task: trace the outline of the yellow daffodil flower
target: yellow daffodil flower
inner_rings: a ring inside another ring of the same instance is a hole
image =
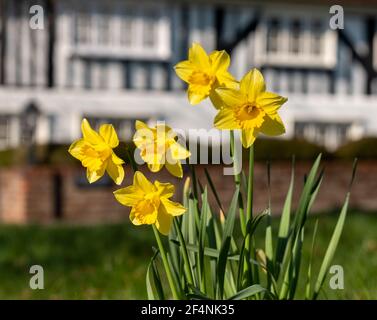
[[[190,152],[180,145],[176,140],[177,135],[171,128],[163,124],[158,124],[152,128],[148,127],[143,121],[136,121],[135,126],[136,132],[133,138],[134,143],[140,150],[141,157],[148,165],[149,169],[153,172],[159,172],[164,165],[171,174],[181,178],[183,175],[181,160],[188,158],[190,156]]]
[[[214,51],[208,55],[202,47],[197,43],[193,43],[192,47],[189,50],[189,55],[188,60],[179,62],[175,67],[175,71],[180,78],[188,84],[188,98],[190,103],[194,105],[197,104],[208,97],[210,97],[212,104],[218,109],[222,107],[222,102],[215,90],[217,87],[235,87],[239,84],[227,70],[230,64],[230,56],[224,51]]]
[[[276,136],[285,133],[285,127],[280,117],[277,112],[281,105],[285,103],[288,99],[274,93],[266,92],[265,83],[263,76],[257,69],[253,69],[244,76],[240,83],[240,89],[226,88],[220,88],[216,89],[224,104],[223,108],[219,111],[215,118],[214,123],[215,127],[219,129],[227,129],[231,130],[238,129],[242,130],[242,143],[245,148],[250,147],[254,142],[257,136],[260,132],[267,135]]]
[[[150,225],[154,224],[161,234],[168,236],[172,222],[174,216],[182,215],[187,209],[180,204],[169,200],[174,194],[175,190],[174,185],[167,183],[161,183],[157,180],[152,184],[141,172],[137,171],[134,176],[133,181],[133,185],[118,190],[114,192],[115,197],[122,205],[132,207],[130,214],[130,219],[134,225],[141,225],[146,224]]]
[[[116,132],[111,124],[102,124],[98,133],[92,129],[89,123],[86,119],[83,119],[81,127],[83,138],[72,143],[69,149],[69,153],[74,157],[81,161],[82,165],[87,169],[87,178],[89,183],[93,183],[103,176],[106,171],[116,184],[120,185],[124,178],[124,170],[122,164],[125,162],[114,154],[113,149],[118,146],[119,142]]]

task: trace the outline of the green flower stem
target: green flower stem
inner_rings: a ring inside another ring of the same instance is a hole
[[[173,297],[175,300],[179,300],[179,296],[178,291],[171,272],[167,258],[166,252],[161,239],[159,232],[156,227],[155,225],[152,225],[155,236],[158,246],[163,263],[167,277],[172,293]]]
[[[248,223],[252,218],[253,195],[254,165],[254,145],[252,145],[249,149],[249,171],[248,180],[247,201],[247,206],[246,223]]]
[[[231,129],[230,133],[231,155],[233,159],[234,171],[234,178],[236,186],[242,187],[241,186],[241,178],[240,169],[238,166],[238,153],[236,152],[235,145],[236,145],[234,131],[232,130]],[[239,211],[240,221],[242,234],[245,236],[246,232],[246,227],[244,210],[242,194],[240,191],[238,201]]]
[[[185,272],[187,277],[187,280],[190,285],[194,285],[193,274],[192,276],[191,268],[191,264],[188,255],[187,249],[185,245],[184,240],[180,227],[179,227],[177,219],[174,218],[174,226],[178,235],[179,241],[181,243],[181,247],[183,256]]]
[[[246,224],[250,223],[253,217],[252,211],[253,201],[253,196],[254,164],[254,144],[249,149],[249,167],[248,180],[247,197],[246,220]],[[250,257],[251,259],[251,251],[253,239],[251,234],[246,234],[245,249],[244,272],[246,276],[246,280],[249,286],[252,279]]]

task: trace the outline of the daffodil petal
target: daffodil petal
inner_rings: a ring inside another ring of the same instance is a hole
[[[173,216],[178,216],[184,214],[187,210],[186,208],[179,203],[175,202],[172,201],[166,198],[161,198],[161,202],[165,209],[167,213]]]
[[[142,222],[138,220],[138,219],[135,213],[136,213],[135,209],[133,208],[132,207],[130,214],[129,218],[130,218],[131,221],[134,225],[138,226],[142,225]]]
[[[86,168],[87,168],[91,171],[97,171],[101,169],[104,164],[102,160],[101,162],[101,159],[92,157],[84,157],[82,161],[82,165]]]
[[[231,88],[217,88],[215,92],[219,95],[223,102],[226,107],[233,108],[241,105],[245,103],[246,102],[246,98],[241,92],[241,91]]]
[[[269,92],[264,92],[258,96],[256,100],[257,105],[261,108],[263,108],[266,113],[269,114],[275,114],[278,110],[288,99],[277,94]]]
[[[88,166],[87,171],[87,179],[89,183],[93,183],[95,182],[103,176],[105,172],[105,167],[103,164],[102,167],[97,170],[91,170]]]
[[[199,103],[203,100],[207,98],[209,94],[210,88],[209,86],[197,88],[200,86],[195,85],[195,88],[192,88],[194,87],[190,85],[188,91],[187,90],[188,98],[189,102],[193,105],[195,105]]]
[[[125,206],[134,206],[140,201],[143,199],[144,195],[143,191],[139,188],[134,186],[135,185],[132,185],[125,188],[119,189],[114,192],[115,197],[118,202]]]
[[[266,115],[264,119],[264,121],[260,129],[260,131],[264,134],[271,136],[276,136],[281,135],[285,133],[285,127],[280,117],[276,112],[275,114],[271,115]]]
[[[120,158],[113,152],[112,151],[111,159],[115,164],[119,165],[124,163],[124,161]]]
[[[230,64],[230,58],[226,51],[224,50],[220,51],[213,51],[209,56],[211,64],[211,69],[212,67],[213,72],[215,72],[219,70],[227,70]]]
[[[166,211],[163,206],[160,206],[155,224],[156,227],[160,233],[166,236],[169,234],[173,218],[173,216],[169,215]]]
[[[186,61],[179,62],[174,68],[178,77],[182,79],[183,81],[188,82],[191,75],[194,70],[193,65],[189,60],[184,60]]]
[[[227,71],[221,71],[216,73],[216,77],[218,81],[219,85],[219,87],[225,87],[235,89],[239,89],[239,82],[235,80],[233,76]]]
[[[172,175],[176,177],[181,178],[183,177],[183,172],[181,164],[178,160],[176,163],[172,163],[166,162],[165,167],[166,165],[166,168]]]
[[[173,196],[175,191],[175,188],[173,184],[169,183],[162,183],[158,181],[155,181],[154,184],[157,190],[161,197],[169,198]]]
[[[163,165],[164,164],[158,163],[148,163],[148,167],[150,171],[154,173],[158,172],[162,169]]]
[[[187,158],[190,157],[191,153],[184,147],[178,143],[176,142],[170,145],[169,150],[172,159],[177,160],[182,160]]]
[[[208,69],[210,68],[210,64],[209,57],[201,45],[197,43],[193,43],[192,47],[189,50],[189,61],[193,63],[194,65],[200,69]]]
[[[153,184],[144,176],[144,174],[139,171],[138,171],[134,173],[133,184],[141,189],[146,193],[153,192],[154,190]]]
[[[226,130],[239,129],[240,127],[236,121],[234,117],[234,114],[232,109],[228,108],[222,108],[215,117],[214,121],[214,125],[216,128]]]
[[[107,165],[106,170],[109,175],[116,184],[119,185],[121,184],[124,178],[124,170],[122,165],[114,163],[111,159],[109,159]]]
[[[223,107],[224,103],[220,96],[219,95],[215,90],[212,90],[209,96],[211,102],[216,109],[221,109]]]
[[[243,94],[247,95],[249,100],[251,101],[255,101],[258,95],[265,91],[265,82],[263,76],[260,71],[254,68],[245,75],[242,79],[240,83],[240,89]]]
[[[242,144],[244,148],[249,148],[254,142],[257,136],[258,132],[256,129],[250,129],[246,130],[242,130],[242,135],[241,140],[242,138]]]
[[[119,140],[116,132],[112,124],[102,124],[99,130],[100,137],[101,136],[105,142],[106,143],[112,148],[116,148],[119,144]]]
[[[79,139],[72,143],[68,151],[72,156],[81,161],[82,161],[85,156],[85,155],[83,152],[84,148],[88,146],[88,143],[83,139]]]
[[[81,126],[82,133],[83,135],[83,139],[92,144],[99,144],[104,142],[102,138],[100,136],[96,131],[92,129],[87,119],[83,119]]]
[[[136,120],[135,123],[135,129],[138,130],[146,129],[150,130],[149,129],[148,125],[143,122],[144,121]]]

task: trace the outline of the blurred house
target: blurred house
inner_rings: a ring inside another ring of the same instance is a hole
[[[22,112],[32,104],[38,111],[36,134],[37,143],[68,143],[80,136],[80,120],[86,116],[94,126],[106,121],[113,123],[124,140],[131,138],[134,119],[165,120],[175,128],[211,128],[214,111],[212,107],[190,106],[187,102],[184,83],[176,77],[173,67],[178,61],[186,59],[189,46],[195,41],[200,42],[206,50],[225,49],[232,55],[231,72],[238,78],[254,66],[263,70],[269,89],[290,97],[282,112],[287,129],[287,137],[299,136],[335,148],[344,141],[377,134],[377,9],[375,1],[338,1],[344,5],[344,29],[332,30],[329,26],[331,4],[327,1],[313,1],[310,5],[305,1],[226,1],[206,0],[179,1],[61,0],[30,1],[26,0],[1,0],[0,75],[0,148],[17,146],[31,134],[23,127]],[[39,4],[44,9],[44,30],[30,28],[30,6]]]

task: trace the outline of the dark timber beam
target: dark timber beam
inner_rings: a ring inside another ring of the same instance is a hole
[[[216,38],[216,42],[217,50],[225,50],[230,54],[237,45],[242,41],[247,38],[248,35],[256,30],[260,20],[261,12],[257,11],[254,18],[251,18],[249,22],[243,27],[238,29],[233,40],[228,42],[224,40],[224,35],[223,37],[224,32],[225,18],[225,7],[217,7],[215,11],[215,16]]]
[[[369,70],[367,79],[366,88],[366,94],[371,94],[372,92],[372,85],[373,81],[377,76],[377,74],[374,68],[373,60],[375,52],[374,51],[374,38],[376,30],[376,22],[375,17],[369,17],[366,21],[367,27],[367,40],[368,44],[369,52],[368,56],[366,58],[368,61],[368,66],[370,66],[371,70]]]
[[[350,38],[348,36],[342,29],[338,29],[338,33],[340,41],[341,41],[350,49],[353,58],[357,60],[362,66],[366,72],[367,76],[367,82],[365,92],[367,94],[371,94],[371,86],[373,79],[377,78],[377,73],[374,69],[373,62],[373,38],[375,23],[374,19],[375,18],[371,17],[367,19],[367,36],[368,46],[369,52],[365,55],[361,55],[356,49]]]
[[[7,8],[6,0],[0,0],[0,14],[1,24],[0,29],[1,27],[0,42],[0,85],[5,85],[6,74],[5,67],[6,44],[6,34],[7,16],[6,12]]]
[[[47,26],[48,33],[47,52],[47,75],[46,73],[47,81],[47,87],[51,88],[55,86],[54,71],[54,60],[55,38],[55,0],[46,0],[46,4]]]
[[[216,40],[216,49],[219,50],[222,48],[223,44],[224,25],[225,21],[225,10],[223,6],[219,6],[215,8],[215,20]]]

